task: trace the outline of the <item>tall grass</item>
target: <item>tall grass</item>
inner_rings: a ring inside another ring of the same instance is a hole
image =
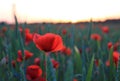
[[[113,47],[110,49],[107,48],[107,44],[111,41],[114,45],[118,41],[120,44],[119,39],[120,33],[116,31],[116,27],[114,27],[114,25],[109,26],[110,32],[111,33],[105,34],[102,32],[100,27],[98,27],[91,21],[87,24],[82,25],[68,24],[40,24],[36,25],[22,24],[22,25],[18,23],[17,18],[18,17],[14,16],[15,20],[15,24],[12,28],[11,25],[0,26],[1,27],[0,34],[0,62],[0,81],[27,81],[26,74],[26,69],[28,65],[34,64],[34,59],[37,57],[41,59],[40,64],[41,70],[42,68],[43,73],[42,77],[45,77],[44,75],[46,74],[46,81],[77,81],[120,81],[120,58],[118,63],[118,67],[116,67],[113,58],[113,51],[114,51]],[[25,40],[24,29],[28,28],[31,30],[31,34],[37,32],[33,30],[37,29],[38,33],[42,35],[43,34],[50,32],[57,34],[58,34],[62,37],[64,44],[65,45],[71,49],[71,53],[70,55],[64,54],[60,52],[54,53],[52,53],[48,56],[45,55],[43,51],[39,50],[36,48],[34,43],[30,41],[30,44],[26,46],[25,44]],[[34,54],[32,58],[31,58],[26,61],[23,57],[23,61],[20,63],[16,61],[16,67],[13,67],[12,62],[12,61],[17,59],[18,56],[17,53],[18,50],[22,50],[22,56],[24,57],[24,49],[31,51]],[[96,41],[91,39],[91,34],[93,33],[97,33],[101,35],[102,39],[102,41]],[[59,67],[57,69],[53,67],[53,62],[52,64],[51,59],[55,59],[59,63]],[[67,32],[64,36],[62,33],[63,28],[67,30]],[[20,32],[19,29],[20,26],[23,26],[23,33]],[[6,27],[8,31],[2,32],[2,28],[3,28]],[[105,65],[107,60],[110,62],[109,66]],[[94,60],[98,60],[98,65],[97,67]],[[119,45],[117,51],[119,52]],[[46,61],[46,67],[44,63],[44,62]],[[93,26],[95,26],[97,27],[93,27]]]

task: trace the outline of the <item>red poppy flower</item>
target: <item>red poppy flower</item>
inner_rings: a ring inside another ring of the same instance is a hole
[[[99,34],[91,34],[91,39],[99,41],[101,41],[102,38],[101,37]]]
[[[67,31],[66,29],[63,29],[62,32],[63,35],[66,35]]]
[[[40,63],[40,58],[35,58],[34,60],[34,64],[39,65]]]
[[[14,68],[16,67],[16,61],[14,60],[13,59],[11,63]]]
[[[64,46],[64,48],[60,51],[67,55],[71,55],[71,49]]]
[[[30,33],[30,29],[26,28],[25,31],[25,45],[28,45],[33,39],[33,34]]]
[[[120,56],[119,53],[120,52],[115,51],[113,53],[113,60],[117,68],[118,65],[118,61]],[[106,62],[106,66],[109,67],[110,65],[110,61],[108,59]]]
[[[43,77],[40,77],[34,80],[32,81],[45,81],[47,80]]]
[[[25,33],[30,33],[30,29],[29,28],[25,28]]]
[[[119,42],[115,43],[113,46],[113,50],[116,51],[117,51],[119,44],[120,46]]]
[[[79,81],[77,79],[73,79],[73,81]]]
[[[102,32],[105,33],[109,33],[109,27],[108,26],[104,26],[103,28],[102,26]]]
[[[42,73],[42,71],[40,67],[36,65],[31,65],[27,67],[26,72],[26,76],[27,80],[32,80],[32,81],[37,79],[37,78],[41,77]]]
[[[52,59],[51,60],[54,68],[57,69],[59,66],[59,64],[56,60]]]
[[[112,42],[109,42],[107,46],[108,46],[108,50],[109,49],[113,46]]]
[[[82,48],[79,48],[79,53],[82,54]],[[88,49],[85,50],[88,51]]]
[[[55,52],[60,51],[63,47],[63,43],[62,39],[59,35],[51,33],[48,33],[44,35],[34,34],[33,39],[33,41],[38,49],[39,49],[46,52]]]
[[[1,29],[4,34],[7,30],[7,27],[4,27]]]
[[[97,59],[94,61],[96,66],[98,67],[99,65],[99,60]]]
[[[33,56],[33,53],[29,52],[28,50],[24,50],[25,57],[24,55],[25,60],[26,60]],[[18,50],[18,56],[17,61],[20,62],[23,60],[22,53],[22,51],[20,50]]]
[[[118,65],[119,55],[120,57],[119,52],[115,51],[114,51],[113,54],[113,60],[116,66]]]
[[[34,36],[30,33],[25,33],[25,45],[27,45],[32,41],[33,37]]]

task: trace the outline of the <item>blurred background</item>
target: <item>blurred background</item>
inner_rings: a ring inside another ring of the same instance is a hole
[[[105,21],[107,19],[119,19],[120,17],[120,9],[119,0],[0,0],[0,22],[14,23],[13,11],[16,14],[19,22],[25,22],[29,23],[40,22],[55,22],[53,23],[60,22],[74,22],[72,23],[79,22],[88,21],[92,18],[93,21]]]

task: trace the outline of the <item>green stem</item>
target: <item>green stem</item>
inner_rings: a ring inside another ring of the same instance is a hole
[[[47,81],[48,76],[47,75],[47,57],[48,53],[46,53],[45,55],[45,59],[46,67],[45,65],[46,71],[46,81]]]

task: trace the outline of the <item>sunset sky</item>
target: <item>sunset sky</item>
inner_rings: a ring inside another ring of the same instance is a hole
[[[11,23],[15,22],[14,21],[13,12],[13,4],[15,7],[15,11],[19,22],[53,22],[71,22],[84,21],[88,21],[92,18],[94,20],[99,20],[101,21],[107,19],[116,18],[116,19],[120,18],[120,0],[0,0],[0,21],[5,21]]]

